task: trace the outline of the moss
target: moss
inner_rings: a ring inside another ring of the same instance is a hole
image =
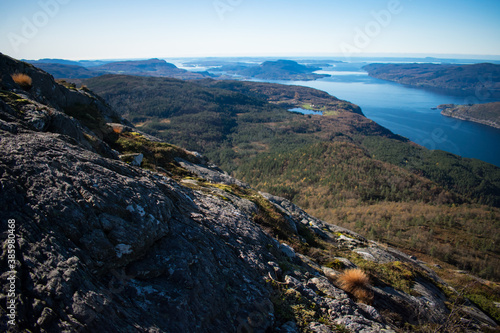
[[[380,283],[388,285],[396,289],[404,292],[408,294],[415,294],[413,287],[417,277],[426,277],[412,265],[408,263],[399,262],[399,261],[382,264],[362,259],[358,256],[354,256],[350,259],[359,267],[370,274],[374,279]]]
[[[340,327],[331,323],[328,319],[327,314],[315,303],[302,296],[302,294],[296,290],[285,285],[271,280],[270,282],[273,290],[271,297],[271,300],[274,306],[275,314],[276,318],[279,323],[284,323],[290,321],[295,322],[303,332],[307,332],[307,326],[313,322],[319,322],[327,326],[335,332],[342,332]]]
[[[292,321],[296,322],[299,327],[303,329],[310,323],[315,321],[321,317],[316,310],[316,304],[306,299],[296,290],[292,288],[288,288],[287,286],[278,284],[273,284],[274,291],[271,297],[271,300],[274,306],[276,316],[279,321],[284,322]]]
[[[32,104],[33,103],[29,100],[24,98],[19,95],[9,91],[1,90],[0,91],[0,98],[4,100],[7,104],[17,109],[19,106],[28,104]],[[17,110],[21,113],[23,111]]]
[[[344,263],[337,259],[333,259],[335,260],[329,261],[323,265],[325,266],[332,269],[339,270],[345,268],[345,267]]]
[[[117,150],[122,154],[127,154],[142,153],[144,156],[142,166],[147,169],[160,172],[164,169],[171,174],[168,175],[177,180],[181,180],[187,177],[192,177],[197,180],[202,181],[202,179],[196,177],[190,172],[184,168],[181,167],[175,160],[176,157],[180,157],[186,160],[196,162],[195,158],[182,149],[178,147],[166,143],[149,141],[141,135],[131,134],[135,132],[132,132],[117,134],[117,139],[109,143],[113,149]]]

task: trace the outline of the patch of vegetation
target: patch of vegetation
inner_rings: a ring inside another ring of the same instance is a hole
[[[4,90],[0,90],[0,98],[6,102],[9,105],[13,107],[17,110],[19,110],[19,107],[23,105],[29,104],[33,103],[29,100],[25,99],[17,94],[14,93],[9,91]]]
[[[364,271],[368,273],[373,277],[376,284],[388,285],[396,289],[404,292],[408,294],[414,294],[413,287],[417,276],[425,276],[415,269],[415,266],[405,263],[397,261],[383,264],[377,263],[359,258],[360,257],[353,256],[351,258],[354,263]]]
[[[144,157],[142,165],[145,168],[161,172],[168,172],[170,176],[179,180],[186,177],[192,176],[192,174],[178,164],[175,160],[176,157],[180,157],[190,162],[197,163],[198,161],[196,157],[186,152],[185,150],[170,144],[158,142],[153,142],[148,140],[138,133],[133,133],[127,132],[125,133],[120,133],[118,137],[115,141],[110,143],[111,146],[122,154],[127,154],[142,153]]]
[[[66,82],[68,81],[64,80],[60,79],[62,80],[56,80],[57,83],[63,86],[68,89],[73,90],[77,90],[76,84],[71,82]]]
[[[328,319],[328,314],[324,313],[323,309],[319,308],[316,303],[310,301],[296,290],[282,283],[271,281],[273,292],[270,298],[274,306],[276,320],[283,324],[289,321],[295,322],[299,327],[302,332],[307,332],[306,329],[311,322],[320,322],[335,330],[333,332],[342,332],[340,327],[332,324]]]

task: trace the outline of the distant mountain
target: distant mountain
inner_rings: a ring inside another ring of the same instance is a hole
[[[463,120],[475,122],[494,127],[500,129],[500,102],[493,102],[495,103],[490,103],[470,105],[459,105],[449,104],[439,105],[438,108],[442,110],[441,114],[451,117],[456,118]]]
[[[322,69],[319,67],[302,65],[294,61],[288,60],[279,60],[277,61],[267,61],[258,66],[249,66],[238,64],[236,65],[224,66],[220,69],[231,73],[247,77],[269,80],[314,80],[330,76],[325,74],[315,74],[314,71]]]
[[[127,74],[144,76],[167,77],[175,77],[181,79],[203,78],[205,75],[198,73],[194,73],[181,69],[177,68],[174,64],[168,63],[164,60],[156,59],[148,59],[150,60],[128,61],[113,62],[91,68],[94,70],[117,74]]]
[[[33,60],[24,60],[26,61],[37,66],[38,67],[43,64],[57,64],[66,65],[81,66],[80,61],[76,61],[61,59],[43,58],[45,59]]]
[[[208,73],[195,73],[182,69],[177,68],[174,64],[169,63],[164,60],[157,59],[110,62],[106,63],[98,61],[97,62],[87,61],[76,62],[57,59],[44,59],[36,61],[28,61],[31,63],[48,72],[58,79],[78,79],[95,77],[105,74],[123,74],[144,76],[167,77],[171,77],[179,79],[198,79],[210,76]],[[97,67],[92,65],[98,64]]]
[[[49,73],[55,77],[53,78],[60,79],[62,78],[67,79],[80,79],[89,78],[105,74],[105,72],[101,72],[90,69],[77,65],[65,64],[40,62],[42,63],[34,63],[37,67]]]
[[[458,94],[468,94],[479,98],[500,97],[500,65],[488,63],[480,63],[482,64],[462,65],[436,64],[372,64],[362,67],[367,71],[370,76],[377,78],[417,87],[425,88],[438,89]]]

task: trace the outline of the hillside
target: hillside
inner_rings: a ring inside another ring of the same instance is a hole
[[[1,316],[12,315],[5,305],[13,299],[16,306],[14,325],[2,320],[0,327],[4,332],[93,332],[97,331],[216,332],[394,332],[402,330],[477,331],[497,328],[496,324],[460,293],[451,288],[424,263],[394,249],[369,241],[355,233],[312,217],[286,199],[259,192],[221,171],[200,154],[187,151],[147,135],[132,127],[98,96],[87,89],[69,89],[55,82],[52,77],[28,64],[0,55],[0,145],[4,154],[0,155],[1,184],[0,211],[2,230],[2,278],[15,275],[15,297],[9,296],[7,282],[1,290]],[[473,287],[482,307],[497,315],[488,307],[499,291],[494,283]],[[14,245],[9,248],[9,231],[15,229]],[[23,80],[11,78],[16,73],[24,74]]]
[[[442,110],[441,114],[451,117],[456,118],[463,120],[475,122],[494,127],[500,129],[500,102],[491,103],[468,105],[457,105],[449,104],[439,105],[438,108]]]
[[[377,78],[395,82],[416,87],[441,90],[450,93],[474,96],[480,99],[489,98],[500,98],[500,65],[486,63],[481,64],[463,65],[435,64],[372,64],[362,67],[371,76]]]
[[[500,169],[490,164],[438,151],[430,151],[394,134],[364,117],[358,107],[317,90],[294,86],[250,82],[205,80],[196,83],[167,79],[143,79],[121,76],[106,76],[85,82],[141,129],[175,143],[203,153],[223,168],[261,190],[285,197],[328,222],[348,227],[362,234],[396,244],[407,250],[429,255],[485,277],[499,279],[500,253],[498,246],[499,231],[498,227],[500,198]],[[313,106],[323,111],[323,116],[314,115],[308,116],[284,111],[299,105]],[[449,223],[450,205],[460,222]],[[457,234],[454,229],[459,225],[469,231],[464,234]],[[408,216],[407,211],[412,211],[416,216]],[[384,223],[378,218],[383,215]]]

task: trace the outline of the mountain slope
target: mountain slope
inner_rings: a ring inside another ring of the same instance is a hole
[[[393,331],[404,326],[465,328],[474,331],[497,325],[467,300],[461,298],[423,264],[396,250],[382,247],[348,230],[327,224],[309,215],[286,199],[260,193],[222,172],[201,156],[150,137],[125,124],[110,108],[89,91],[66,89],[41,70],[0,55],[1,88],[0,105],[0,145],[5,154],[0,155],[0,222],[2,226],[2,272],[7,273],[8,222],[15,225],[15,269],[17,310],[14,327],[2,320],[2,331],[79,331],[233,332],[238,331],[270,332],[296,331],[331,332],[346,330],[354,332]],[[341,272],[350,267],[361,267],[373,278],[373,285],[360,285],[363,292],[339,289]],[[16,71],[34,79],[24,89],[10,78]],[[0,296],[2,317],[7,314],[8,287],[5,283]],[[126,163],[130,152],[143,153],[143,162]],[[443,300],[455,301],[452,313]],[[463,319],[455,323],[456,315]]]

